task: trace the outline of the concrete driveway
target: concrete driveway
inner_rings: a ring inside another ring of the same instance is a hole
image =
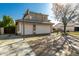
[[[30,46],[30,44],[28,44],[28,42],[33,41],[40,40],[40,42],[42,38],[42,41],[45,37],[46,38],[52,37],[54,40],[57,36],[55,32],[55,35],[54,33],[52,34],[49,36],[50,35],[42,36],[36,36],[24,38],[22,36],[18,36],[11,34],[13,35],[6,34],[8,35],[0,35],[0,55],[5,56],[12,56],[10,55],[15,56],[27,56],[27,55],[31,56],[31,55],[35,56],[36,54]]]

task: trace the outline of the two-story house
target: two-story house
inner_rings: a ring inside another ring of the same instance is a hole
[[[32,12],[28,10],[27,10],[22,19],[20,19],[16,20],[16,33],[22,35],[27,35],[40,34],[50,34],[52,30],[52,25],[53,25],[48,19],[48,15],[47,15],[40,13]]]

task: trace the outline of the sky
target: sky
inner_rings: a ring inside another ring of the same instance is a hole
[[[29,9],[29,10],[34,12],[41,13],[49,15],[48,18],[50,21],[51,19],[51,22],[55,23],[53,22],[57,23],[56,22],[54,18],[53,13],[51,9],[52,9],[52,4],[46,3],[0,3],[0,21],[4,15],[6,15],[11,16],[14,20],[21,19],[26,10]]]

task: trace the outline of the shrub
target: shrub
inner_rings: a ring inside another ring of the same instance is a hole
[[[9,26],[4,28],[4,33],[7,34],[15,34],[15,26]]]

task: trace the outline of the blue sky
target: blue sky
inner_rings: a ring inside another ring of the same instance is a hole
[[[55,19],[51,16],[53,16],[51,9],[52,8],[52,4],[46,3],[0,3],[0,20],[1,20],[3,15],[7,15],[12,17],[14,20],[21,19],[25,11],[28,9],[35,12],[42,13],[49,15],[48,19],[49,19],[53,21]]]

